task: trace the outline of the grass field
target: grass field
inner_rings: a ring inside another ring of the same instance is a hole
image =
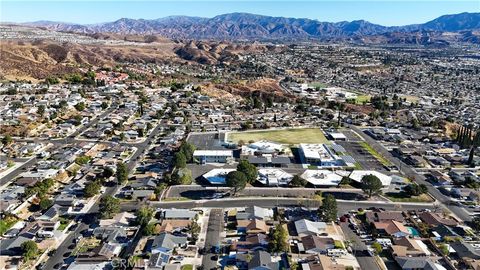
[[[255,141],[266,140],[283,144],[315,143],[330,143],[319,128],[300,128],[298,129],[272,130],[261,131],[243,132],[238,132],[228,133],[227,138],[229,140],[236,143],[242,139],[246,144],[250,141]]]

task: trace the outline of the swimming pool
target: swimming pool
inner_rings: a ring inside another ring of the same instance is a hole
[[[407,230],[408,229],[412,236],[417,237],[421,236],[420,235],[419,233],[415,228],[406,226]]]
[[[212,177],[208,177],[207,180],[212,184],[225,184],[226,182],[226,177],[224,176],[210,176]]]

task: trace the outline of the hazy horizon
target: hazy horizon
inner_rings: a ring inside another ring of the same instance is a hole
[[[210,18],[227,13],[247,13],[278,17],[305,18],[328,22],[364,20],[377,24],[388,26],[398,26],[422,23],[432,20],[443,15],[467,12],[480,12],[480,1],[423,1],[419,2],[409,1],[291,1],[241,1],[237,2],[229,1],[143,1],[139,2],[127,1],[22,1],[1,1],[0,22],[20,23],[40,21],[51,21],[78,24],[95,24],[115,21],[121,18],[142,19],[150,20],[172,16],[189,16]]]

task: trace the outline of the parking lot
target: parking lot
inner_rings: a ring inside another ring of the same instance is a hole
[[[388,172],[383,165],[357,142],[344,141],[346,142],[339,142],[340,145],[344,147],[348,154],[350,154],[360,165],[363,169],[368,170],[376,170],[382,172]]]
[[[223,150],[228,149],[222,145],[223,143],[224,134],[214,133],[204,133],[198,134],[192,133],[188,136],[187,141],[195,145],[197,149],[206,150]]]

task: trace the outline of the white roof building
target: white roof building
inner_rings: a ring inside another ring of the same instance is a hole
[[[347,139],[345,135],[343,133],[339,132],[331,132],[327,134],[332,138],[330,139],[336,140],[340,140],[345,141]]]
[[[300,152],[303,157],[303,162],[309,164],[324,166],[332,167],[342,165],[338,163],[342,160],[331,151],[327,145],[323,144],[305,144],[301,143],[300,146]]]
[[[258,181],[264,185],[269,186],[281,186],[288,185],[289,182],[293,179],[293,175],[290,174],[280,169],[277,169],[274,168],[270,169],[260,169],[258,170],[258,174],[257,181]]]
[[[280,152],[286,149],[283,145],[277,143],[264,140],[262,140],[243,146],[242,149],[242,153],[246,154],[251,155],[255,154],[256,152],[267,153],[271,153]]]
[[[383,186],[389,186],[392,180],[391,176],[389,176],[379,172],[371,170],[355,170],[350,174],[349,178],[357,182],[361,182],[363,177],[366,175],[373,175],[379,178],[382,183]]]
[[[343,176],[340,175],[335,172],[328,170],[307,170],[300,176],[304,179],[310,183],[314,186],[338,186]]]
[[[195,150],[193,154],[193,156],[217,156],[230,157],[234,154],[232,154],[232,150]]]
[[[326,223],[324,222],[315,222],[305,219],[300,219],[302,220],[295,221],[295,226],[297,233],[299,236],[308,235],[318,235],[325,232],[326,228]]]

